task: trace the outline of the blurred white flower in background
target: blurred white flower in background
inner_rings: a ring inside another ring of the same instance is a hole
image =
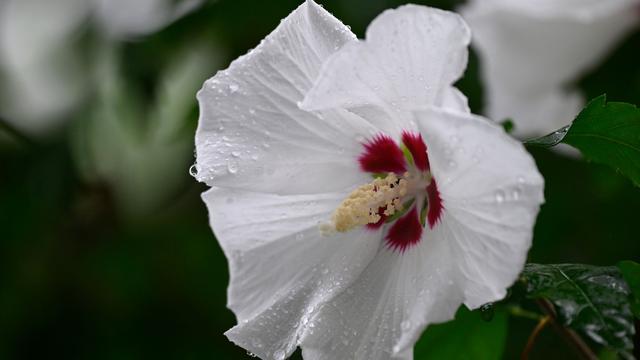
[[[235,343],[262,358],[282,360],[300,346],[305,359],[413,359],[413,346],[427,325],[450,320],[462,302],[472,309],[502,298],[522,269],[532,238],[532,228],[543,197],[543,180],[524,147],[489,120],[471,115],[464,96],[452,86],[465,70],[470,31],[457,14],[412,4],[382,13],[368,27],[365,40],[359,41],[342,23],[311,0],[307,1],[291,14],[253,50],[206,82],[198,95],[201,116],[196,136],[197,178],[212,187],[202,196],[209,210],[211,226],[230,263],[229,304],[239,323],[225,334]],[[382,172],[386,178],[374,180]]]
[[[95,4],[95,20],[105,33],[112,37],[121,38],[128,38],[147,34],[159,30],[175,20],[192,11],[202,4],[204,0],[184,0],[176,2],[175,0],[92,0]]]
[[[572,87],[572,83],[602,60],[606,54],[616,46],[633,27],[640,24],[640,0],[470,0],[469,4],[462,8],[461,12],[471,27],[473,34],[472,44],[478,51],[486,93],[487,115],[495,120],[514,119],[515,133],[520,136],[534,136],[546,134],[570,123],[586,102],[580,92]]]
[[[90,92],[93,75],[91,71],[90,57],[83,53],[78,45],[87,26],[95,25],[106,38],[116,40],[138,37],[160,29],[200,5],[203,1],[197,0],[172,1],[167,0],[6,0],[0,3],[0,107],[0,116],[20,130],[33,135],[42,135],[54,129],[68,118],[71,111],[75,109]]]
[[[97,83],[96,100],[85,120],[76,122],[73,135],[75,160],[84,179],[93,184],[108,184],[119,207],[125,215],[134,218],[146,215],[166,204],[169,198],[177,195],[188,178],[187,170],[193,159],[193,140],[191,135],[195,124],[188,119],[196,119],[194,96],[201,84],[202,79],[208,76],[222,61],[221,51],[212,45],[211,41],[194,41],[184,45],[182,49],[176,49],[168,65],[161,74],[151,104],[141,100],[139,89],[122,75],[122,66],[117,47],[107,46],[101,50],[97,67]]]

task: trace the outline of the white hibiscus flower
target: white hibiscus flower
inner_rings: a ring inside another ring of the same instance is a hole
[[[570,123],[584,104],[584,97],[575,89],[568,89],[572,82],[599,62],[623,37],[634,26],[640,24],[640,0],[627,0],[473,0],[461,10],[463,15],[472,28],[474,36],[473,44],[477,49],[480,57],[483,79],[487,87],[487,114],[496,121],[511,117],[515,123],[516,134],[524,136],[543,135]]]
[[[287,17],[259,46],[205,83],[198,96],[202,112],[196,137],[197,178],[213,187],[202,196],[210,212],[211,225],[229,260],[231,276],[227,304],[236,314],[239,324],[225,334],[234,342],[264,359],[283,359],[300,346],[306,359],[412,359],[412,346],[428,324],[450,320],[462,302],[471,308],[502,298],[523,267],[532,236],[532,227],[542,199],[543,181],[530,155],[498,126],[469,113],[463,96],[451,86],[465,69],[470,32],[459,16],[445,11],[410,5],[382,13],[369,27],[364,41],[359,41],[344,25],[310,0]]]
[[[93,19],[103,34],[110,39],[121,39],[144,35],[158,30],[197,7],[203,0],[182,0],[176,3],[169,0],[7,0],[0,3],[0,71],[3,81],[0,87],[0,115],[22,131],[38,135],[55,128],[66,119],[70,112],[78,106],[87,94],[91,76],[88,72],[90,66],[83,62],[83,57],[76,43],[88,19]]]

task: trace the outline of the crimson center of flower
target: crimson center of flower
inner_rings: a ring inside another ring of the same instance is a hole
[[[365,226],[374,231],[381,230],[386,223],[390,225],[385,238],[387,245],[392,249],[402,252],[419,243],[424,229],[427,223],[431,229],[436,225],[442,216],[443,206],[436,182],[431,173],[426,144],[420,134],[403,131],[400,145],[387,135],[380,134],[364,144],[364,152],[358,159],[361,170],[370,173],[374,178],[372,182],[362,185],[351,193],[334,212],[332,228],[339,232],[345,232],[360,226]]]

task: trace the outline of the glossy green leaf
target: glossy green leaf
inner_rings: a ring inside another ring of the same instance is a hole
[[[572,124],[540,138],[524,141],[527,146],[551,147],[563,142],[579,149],[588,160],[610,166],[631,179],[635,185],[640,186],[640,110],[632,104],[606,101],[606,96],[602,95],[591,101],[574,120]]]
[[[640,109],[633,105],[625,103],[607,102],[604,95],[593,100],[579,115],[573,123],[567,134],[562,141],[579,149],[587,159],[613,167],[632,180],[636,185],[640,187]]]
[[[445,323],[430,326],[415,346],[414,353],[414,359],[418,360],[429,359],[437,359],[460,360],[464,359],[485,360],[494,360],[502,359],[507,333],[507,315],[502,312],[496,312],[491,321],[483,320],[479,311],[472,312],[463,307],[458,310],[455,320]]]
[[[632,293],[632,310],[635,316],[640,319],[640,264],[632,261],[623,261],[617,264],[621,271],[624,278],[629,286]]]
[[[629,356],[633,347],[634,323],[629,300],[630,290],[617,267],[600,267],[577,264],[542,265],[538,264],[528,264],[522,275],[528,297],[533,299],[544,298],[552,302],[556,309],[559,321],[595,342],[619,351],[622,356]]]

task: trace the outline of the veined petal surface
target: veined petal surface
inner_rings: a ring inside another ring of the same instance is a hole
[[[362,172],[354,171],[353,165],[362,148],[358,140],[378,131],[368,120],[342,110],[311,113],[299,109],[298,105],[318,75],[322,62],[348,42],[355,41],[354,35],[341,23],[314,2],[309,0],[294,11],[256,48],[246,55],[235,60],[228,68],[207,81],[198,95],[201,113],[196,138],[198,180],[211,185],[277,193],[320,193],[342,190],[364,180]]]
[[[406,111],[417,106],[434,105],[456,106],[456,110],[466,110],[466,98],[452,87],[453,82],[460,78],[467,64],[470,31],[464,21],[456,14],[422,6],[406,5],[397,9],[385,11],[372,22],[367,31],[365,40],[349,43],[334,55],[325,63],[316,83],[303,102],[302,107],[311,110],[334,108],[347,108],[379,123],[388,122],[389,116],[395,116],[397,121],[391,122],[396,128],[387,125],[385,131],[391,135],[398,133],[398,127],[407,127],[409,117],[397,116],[397,112]],[[381,108],[386,115],[382,115],[369,107]]]
[[[306,332],[301,344],[306,359],[354,358],[359,359],[410,359],[413,346],[427,325],[451,320],[461,303],[473,309],[485,303],[502,299],[523,268],[531,242],[533,225],[543,199],[543,181],[531,157],[520,143],[511,138],[499,127],[487,120],[466,113],[430,108],[415,113],[417,125],[429,149],[430,166],[444,204],[443,217],[432,227],[425,227],[420,243],[401,253],[384,246],[355,282],[340,295],[324,305],[313,319],[316,330]]]
[[[445,210],[441,221],[428,236],[436,237],[449,244],[451,256],[455,261],[458,273],[456,282],[464,294],[464,303],[471,308],[475,308],[487,302],[502,299],[524,265],[533,234],[533,228],[540,205],[544,202],[543,188],[544,182],[536,167],[534,160],[526,151],[521,143],[508,136],[502,128],[485,119],[471,115],[435,109],[416,112],[416,119],[428,145],[433,176],[438,180],[438,186]]]
[[[402,347],[399,341],[410,333],[412,338],[418,337],[426,324],[446,321],[452,319],[461,301],[462,295],[453,282],[455,273],[454,262],[449,251],[450,244],[433,237],[425,236],[418,245],[402,253],[387,247],[381,248],[375,258],[352,285],[337,297],[323,306],[312,321],[315,331],[307,331],[302,341],[303,356],[307,360],[354,359],[362,360],[412,359],[413,341]]]
[[[281,359],[293,353],[303,332],[314,326],[309,320],[313,317],[318,306],[335,296],[355,280],[375,255],[381,243],[381,234],[366,229],[335,235],[322,235],[317,223],[328,218],[346,194],[302,195],[282,195],[255,193],[214,187],[202,196],[209,209],[211,225],[229,260],[231,277],[228,293],[228,306],[237,315],[238,325],[225,333],[232,341],[264,359]]]

